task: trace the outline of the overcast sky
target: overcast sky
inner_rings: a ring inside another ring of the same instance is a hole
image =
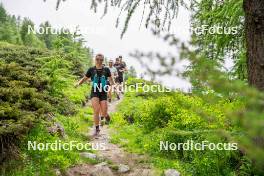
[[[145,72],[145,71],[134,58],[129,57],[129,53],[138,50],[147,52],[152,51],[158,52],[166,54],[169,52],[177,55],[177,52],[174,48],[169,47],[164,41],[153,36],[151,32],[143,27],[139,29],[141,16],[141,13],[136,13],[133,17],[131,22],[130,22],[128,30],[122,40],[120,37],[124,20],[121,19],[120,28],[115,28],[116,19],[119,13],[119,9],[110,8],[108,14],[101,20],[102,10],[95,14],[90,9],[90,0],[68,0],[62,3],[58,11],[55,10],[56,2],[55,0],[46,0],[45,4],[42,0],[0,0],[9,13],[12,14],[23,17],[28,17],[37,25],[45,21],[49,21],[53,27],[58,28],[62,27],[73,28],[77,26],[81,29],[85,29],[87,30],[82,32],[87,42],[86,45],[94,50],[95,53],[102,53],[109,58],[115,58],[119,55],[123,55],[124,58],[128,66],[134,66],[139,74]],[[182,9],[179,14],[178,18],[173,23],[173,33],[182,41],[188,41],[190,38],[190,34],[189,13],[185,10]],[[162,77],[158,79],[161,81],[167,86],[186,90],[191,86],[188,82],[176,77]]]

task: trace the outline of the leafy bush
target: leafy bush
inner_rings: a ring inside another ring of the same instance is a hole
[[[212,175],[232,175],[245,173],[249,174],[253,173],[251,161],[239,150],[210,150],[208,149],[200,151],[194,150],[160,150],[160,141],[177,144],[184,143],[192,140],[195,143],[201,143],[205,141],[212,143],[230,143],[235,142],[221,133],[225,133],[235,137],[241,136],[243,132],[235,122],[226,117],[231,112],[244,108],[244,104],[238,100],[230,102],[229,100],[220,99],[216,104],[209,103],[198,97],[190,95],[185,95],[178,92],[168,94],[164,93],[159,97],[152,98],[152,95],[144,97],[138,97],[136,93],[127,93],[125,98],[119,106],[119,112],[114,115],[114,125],[118,126],[118,133],[114,134],[113,141],[119,142],[127,147],[134,152],[147,153],[151,155],[154,163],[159,167],[165,169],[171,167],[174,162],[177,166],[176,169],[185,168],[186,174],[197,175],[206,175],[209,173]],[[125,123],[119,118],[122,117],[126,120],[132,116],[134,124]],[[123,144],[120,138],[129,139],[128,143]],[[167,163],[168,167],[164,166],[164,162]],[[179,165],[179,159],[181,164]]]
[[[4,161],[8,156],[12,156],[12,151],[15,146],[16,142],[32,128],[36,122],[47,117],[47,114],[51,112],[55,113],[56,112],[67,115],[72,114],[76,112],[74,102],[70,101],[62,92],[72,85],[75,77],[70,74],[76,69],[72,68],[72,63],[61,55],[55,55],[55,53],[47,50],[38,49],[12,45],[4,43],[0,43],[0,71],[1,75],[0,80],[0,112],[1,116],[0,127],[0,138],[1,144],[0,151],[5,153],[5,155],[1,155],[0,161]],[[85,100],[85,97],[82,93],[82,99]],[[80,101],[76,101],[78,104]]]

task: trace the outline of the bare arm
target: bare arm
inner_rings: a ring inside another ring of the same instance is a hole
[[[127,68],[125,65],[121,70],[121,72],[125,72],[129,70]]]
[[[89,79],[89,78],[85,76],[75,84],[75,87],[77,87],[84,83],[85,81]]]
[[[114,77],[115,79],[118,75],[117,69],[114,73]]]
[[[114,85],[114,81],[112,76],[110,76],[109,79],[110,85]]]

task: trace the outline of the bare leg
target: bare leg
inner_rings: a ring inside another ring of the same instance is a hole
[[[112,94],[113,86],[109,86],[108,94],[108,98],[110,99],[110,102],[112,98]]]
[[[116,87],[114,88],[118,99],[120,99],[120,83],[118,83],[114,86]]]
[[[103,117],[106,117],[108,115],[107,110],[108,112],[108,108],[107,101],[105,100],[101,101],[100,102],[101,112]]]
[[[108,125],[110,121],[110,117],[108,113],[108,108],[107,101],[101,101],[100,103],[103,115],[105,118],[105,124],[107,124]]]
[[[97,126],[99,125],[99,120],[100,106],[99,98],[97,97],[93,97],[92,100],[92,104],[94,115],[94,125]]]

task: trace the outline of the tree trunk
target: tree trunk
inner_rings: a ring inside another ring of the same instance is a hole
[[[248,76],[248,80],[250,85],[254,86],[259,89],[259,90],[264,91],[264,0],[244,0],[245,22],[246,41],[247,45],[247,56]]]

